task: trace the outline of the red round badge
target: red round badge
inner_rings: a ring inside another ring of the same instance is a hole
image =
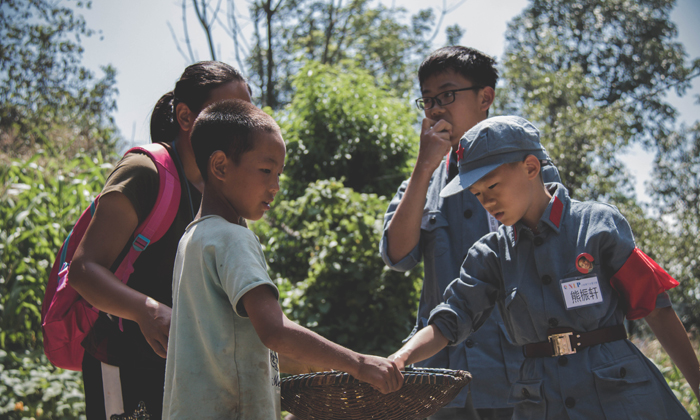
[[[593,263],[594,259],[590,254],[586,253],[580,253],[576,259],[576,267],[578,271],[584,274],[588,274],[593,268]]]

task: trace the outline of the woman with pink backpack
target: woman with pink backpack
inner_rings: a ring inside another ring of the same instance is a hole
[[[142,153],[129,153],[116,165],[100,195],[95,211],[71,261],[68,282],[86,301],[101,312],[82,345],[85,350],[82,363],[87,420],[109,419],[112,414],[134,413],[142,400],[151,420],[161,420],[165,365],[172,301],[172,271],[178,243],[186,227],[195,217],[199,209],[203,182],[195,161],[190,142],[192,124],[200,111],[207,105],[222,99],[238,99],[250,101],[250,90],[243,76],[235,68],[219,62],[201,62],[187,67],[173,90],[164,95],[154,107],[151,120],[151,142],[163,144],[177,169],[180,182],[180,201],[174,220],[160,240],[149,243],[134,234],[151,213],[159,194],[159,174],[153,159]],[[131,247],[144,248],[133,264],[133,271],[124,284],[114,273]]]

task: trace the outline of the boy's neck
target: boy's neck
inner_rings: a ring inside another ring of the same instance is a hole
[[[544,185],[538,180],[540,183],[540,187],[532,189],[534,196],[530,208],[525,216],[521,220],[528,228],[536,234],[539,233],[537,228],[539,221],[549,205],[552,195]]]
[[[215,215],[223,218],[229,222],[235,224],[242,225],[240,216],[234,208],[229,204],[219,195],[214,187],[208,183],[205,183],[203,192],[202,193],[202,200],[200,208],[199,217],[202,217],[210,215]]]

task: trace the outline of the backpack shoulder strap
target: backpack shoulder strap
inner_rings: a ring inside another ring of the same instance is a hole
[[[159,189],[157,198],[153,208],[147,217],[137,228],[134,233],[135,238],[127,254],[115,272],[115,276],[125,283],[133,271],[133,264],[140,254],[148,245],[157,241],[165,234],[172,224],[179,209],[181,194],[180,180],[176,165],[165,147],[157,142],[129,149],[127,153],[137,152],[144,153],[152,159],[156,166],[159,176]]]

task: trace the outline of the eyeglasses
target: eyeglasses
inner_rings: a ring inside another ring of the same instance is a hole
[[[472,86],[470,87],[444,91],[434,97],[422,97],[415,100],[416,105],[419,109],[424,110],[428,110],[434,107],[436,103],[441,106],[445,106],[454,102],[456,98],[454,93],[461,91],[465,91],[477,89],[481,89],[481,86]]]

